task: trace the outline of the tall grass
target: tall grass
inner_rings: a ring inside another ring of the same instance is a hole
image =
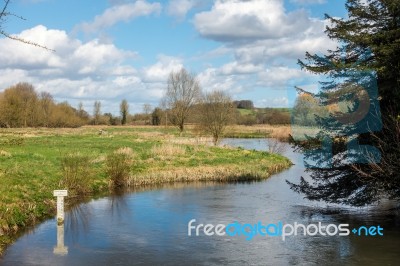
[[[289,134],[291,133],[291,129],[290,125],[265,125],[243,126],[235,125],[227,128],[227,132],[224,135],[229,138],[265,138],[265,137],[278,139],[281,141],[287,142],[289,138]]]
[[[87,194],[91,192],[91,186],[90,188],[92,174],[91,169],[89,156],[77,152],[75,153],[68,153],[62,156],[61,158],[62,178],[60,182],[60,187],[68,189],[69,193],[69,197],[80,196]]]
[[[272,138],[277,139],[283,142],[288,142],[289,138],[289,136],[291,133],[291,127],[289,126],[270,126],[268,130],[269,130],[270,134],[269,133],[269,138]]]
[[[162,144],[153,146],[151,150],[151,154],[153,157],[157,157],[161,159],[163,159],[181,155],[183,155],[186,153],[186,149],[184,146],[177,144],[168,143],[164,143]]]
[[[126,148],[121,148],[108,155],[106,158],[106,172],[110,180],[110,186],[113,188],[120,188],[129,185],[128,182],[130,175],[131,168],[133,164],[133,152],[131,148],[124,147]]]

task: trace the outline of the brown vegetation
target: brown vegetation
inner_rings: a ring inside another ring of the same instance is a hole
[[[15,128],[22,127],[78,127],[83,125],[87,122],[81,109],[80,113],[66,102],[56,104],[50,94],[46,93],[37,94],[33,86],[27,83],[20,83],[7,89],[0,93],[0,127],[11,127]]]

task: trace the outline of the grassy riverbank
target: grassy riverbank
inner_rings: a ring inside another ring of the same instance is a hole
[[[0,252],[7,245],[22,228],[32,225],[54,214],[55,210],[55,200],[52,194],[53,189],[64,189],[61,182],[62,176],[61,158],[67,154],[78,154],[90,159],[87,166],[90,170],[90,177],[87,181],[90,195],[105,193],[110,190],[110,179],[106,172],[106,160],[108,155],[122,148],[130,149],[133,158],[129,177],[125,182],[131,186],[158,184],[172,182],[205,181],[217,181],[222,182],[260,180],[289,167],[290,163],[286,158],[265,152],[249,151],[243,149],[214,147],[203,144],[208,139],[202,138],[194,138],[190,132],[184,137],[178,137],[174,128],[136,127],[121,127],[107,128],[99,135],[99,127],[87,127],[78,129],[0,129]]]

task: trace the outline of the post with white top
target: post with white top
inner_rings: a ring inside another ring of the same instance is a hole
[[[62,224],[64,223],[64,197],[68,196],[68,191],[66,190],[54,190],[53,193],[54,196],[57,197],[57,224],[61,225]]]

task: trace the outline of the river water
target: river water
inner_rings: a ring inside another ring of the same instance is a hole
[[[297,181],[301,175],[305,176],[301,154],[293,152],[289,146],[284,153],[294,164],[290,169],[261,182],[227,184],[199,183],[167,185],[89,201],[66,213],[65,227],[57,227],[55,219],[51,219],[28,231],[9,247],[0,262],[3,265],[196,265],[214,265],[219,264],[242,265],[400,265],[400,222],[398,210],[388,202],[380,205],[367,208],[355,208],[311,202],[292,192],[284,180]],[[192,225],[205,224],[229,224],[234,222],[256,224],[260,221],[265,225],[282,223],[287,224],[301,223],[306,225],[313,224],[349,224],[349,229],[357,228],[361,226],[380,226],[383,230],[383,236],[359,236],[352,233],[347,236],[305,236],[300,233],[296,236],[287,236],[284,242],[280,236],[258,235],[248,241],[245,236],[207,236],[202,233],[197,237],[192,229],[192,236],[188,236],[188,222],[193,219],[197,221]],[[268,145],[264,140],[226,139],[223,143],[248,149],[266,150]]]

